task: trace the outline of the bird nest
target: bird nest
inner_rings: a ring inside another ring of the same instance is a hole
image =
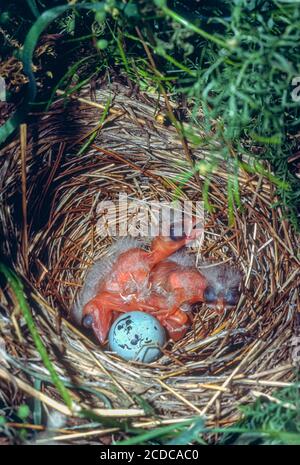
[[[21,276],[37,329],[56,369],[70,391],[76,403],[110,418],[128,418],[133,426],[149,428],[159,424],[169,424],[200,415],[205,416],[207,426],[229,426],[241,418],[240,406],[259,396],[269,396],[274,389],[288,385],[294,378],[292,347],[299,296],[297,290],[299,271],[298,239],[288,223],[282,219],[280,207],[271,208],[277,201],[274,186],[261,175],[239,170],[239,184],[242,207],[234,211],[234,226],[228,227],[227,203],[228,166],[219,160],[218,169],[212,172],[209,197],[213,212],[205,214],[205,235],[201,249],[194,251],[200,259],[237,264],[243,273],[243,292],[237,307],[219,315],[203,304],[197,307],[193,325],[184,338],[176,343],[168,341],[161,359],[149,365],[124,361],[98,344],[91,333],[73,323],[70,318],[70,311],[88,269],[95,260],[105,256],[112,239],[97,234],[98,206],[101,200],[117,200],[120,192],[140,201],[172,201],[182,179],[181,198],[197,201],[202,199],[202,188],[206,178],[205,170],[199,169],[196,175],[190,176],[192,163],[188,146],[172,125],[167,123],[165,101],[158,96],[138,93],[122,84],[104,85],[99,89],[86,89],[66,99],[62,93],[47,113],[32,115],[33,121],[0,152],[1,172],[3,245],[7,262]],[[16,299],[10,287],[6,286],[1,296],[1,311],[2,353],[6,354],[0,367],[2,399],[8,406],[18,405],[22,396],[34,397],[43,402],[45,409],[54,408],[65,415],[66,433],[74,426],[74,414],[64,404],[50,379],[16,303]],[[65,441],[80,441],[110,433],[118,434],[120,426],[101,430],[60,436]],[[207,158],[205,147],[192,147],[194,164]],[[41,380],[42,390],[34,388],[33,379]],[[77,417],[76,426],[87,421]],[[175,105],[167,102],[176,111]]]

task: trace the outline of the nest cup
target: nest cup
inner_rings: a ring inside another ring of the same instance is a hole
[[[5,259],[20,274],[39,331],[59,374],[88,389],[85,393],[72,389],[91,408],[132,409],[135,424],[149,427],[204,414],[208,425],[230,425],[241,417],[239,405],[252,401],[258,395],[267,394],[294,379],[293,340],[295,336],[295,320],[298,306],[299,260],[297,253],[298,239],[287,222],[282,221],[280,208],[271,209],[276,200],[276,190],[264,177],[239,171],[239,180],[242,208],[234,211],[234,227],[228,227],[227,197],[228,168],[220,159],[218,168],[211,176],[210,201],[215,211],[205,214],[205,233],[202,248],[194,251],[201,259],[238,265],[243,274],[243,292],[238,306],[220,316],[204,305],[198,305],[193,325],[184,338],[177,343],[169,342],[161,359],[150,365],[126,362],[100,347],[92,335],[70,321],[70,310],[89,267],[109,250],[111,239],[97,234],[97,207],[102,200],[118,201],[120,192],[143,201],[172,201],[178,180],[187,177],[182,192],[182,199],[200,200],[205,173],[190,177],[191,166],[176,130],[156,116],[165,114],[164,101],[157,96],[144,94],[129,95],[129,89],[119,84],[104,85],[92,96],[88,87],[65,102],[62,98],[54,103],[47,114],[35,115],[32,124],[27,127],[26,144],[21,147],[19,136],[0,152],[3,208],[1,222]],[[2,296],[1,318],[7,353],[26,360],[28,368],[42,370],[42,364],[22,317],[12,318],[15,309],[11,292],[8,286]],[[195,163],[208,157],[205,147],[197,147],[192,150]],[[98,124],[104,108],[109,99],[112,103],[102,126]],[[6,382],[0,379],[1,387],[8,397],[13,395]],[[146,414],[141,407],[141,397],[152,407]],[[53,396],[53,386],[46,384],[44,389],[49,397]],[[83,146],[92,135],[93,140],[84,151]],[[26,179],[26,199],[24,203],[24,179]],[[17,372],[17,367],[10,365],[11,373]],[[89,389],[98,392],[98,398]]]

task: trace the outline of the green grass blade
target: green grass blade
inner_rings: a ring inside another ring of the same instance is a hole
[[[46,349],[38,332],[27,301],[25,295],[22,283],[18,276],[2,263],[0,263],[0,271],[5,277],[7,281],[14,293],[19,305],[27,325],[36,347],[46,368],[48,369],[52,380],[57,389],[67,406],[71,409],[72,407],[72,398],[59,377],[49,357]]]
[[[82,147],[80,149],[77,154],[77,156],[81,155],[85,152],[95,139],[97,135],[99,130],[101,130],[103,124],[109,111],[112,99],[109,96],[106,103],[98,125],[94,132],[91,134],[86,143],[84,143]]]
[[[203,419],[201,418],[200,418],[195,421],[195,424],[185,430],[170,440],[165,443],[167,445],[186,445],[188,444],[198,442],[196,443],[206,444],[204,440],[200,437],[200,434],[204,432],[205,428]]]
[[[195,422],[195,419],[191,419],[182,422],[178,422],[177,424],[161,427],[155,429],[138,435],[126,440],[117,442],[116,445],[135,445],[143,443],[152,439],[158,438],[167,434],[171,434],[175,432],[179,428],[184,428],[188,427]]]
[[[35,18],[38,18],[40,16],[40,12],[39,11],[35,0],[26,0],[27,4]]]
[[[218,45],[223,48],[229,49],[230,48],[229,44],[218,37],[211,34],[196,26],[195,25],[166,6],[165,2],[157,1],[156,3],[161,7],[164,13],[168,16],[169,16],[175,21],[183,25],[183,26],[199,35],[205,39],[214,43]]]

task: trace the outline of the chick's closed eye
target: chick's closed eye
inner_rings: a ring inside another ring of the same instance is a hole
[[[86,315],[85,315],[82,321],[83,326],[86,328],[91,328],[93,323],[93,316],[90,314]]]
[[[235,305],[238,303],[240,295],[240,293],[238,289],[229,289],[225,292],[224,299],[226,303],[226,304],[234,306]]]
[[[217,300],[217,296],[215,288],[211,286],[207,286],[204,292],[204,298],[206,302],[211,303],[215,302]]]

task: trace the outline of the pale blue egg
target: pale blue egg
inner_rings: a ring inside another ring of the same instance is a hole
[[[121,315],[113,324],[108,335],[110,349],[126,360],[131,361],[138,361],[146,363],[150,363],[158,359],[162,354],[160,349],[164,344],[166,340],[165,330],[157,319],[151,315],[140,311],[133,311]]]

